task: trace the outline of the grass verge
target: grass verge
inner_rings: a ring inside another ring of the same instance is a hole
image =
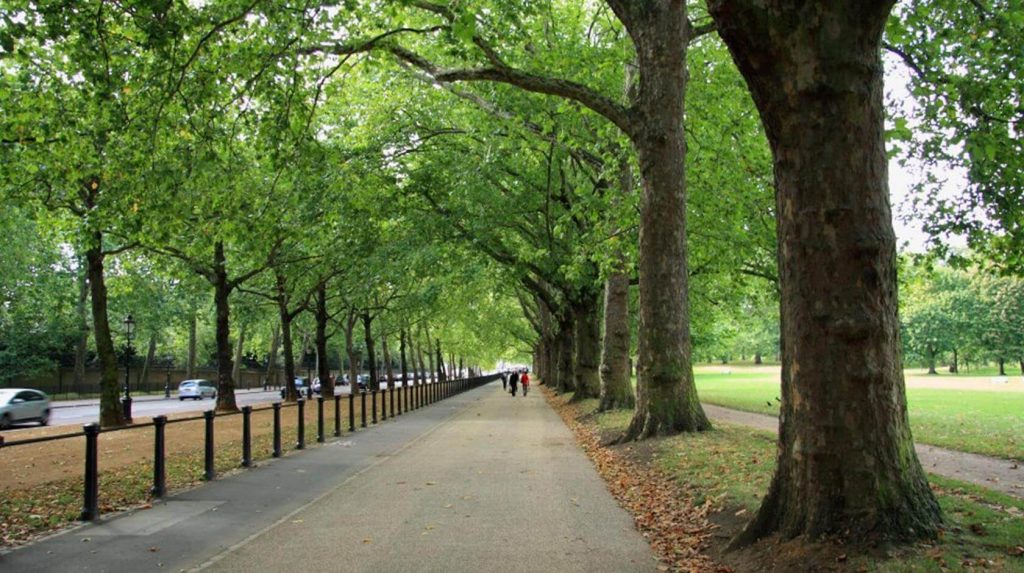
[[[1011,393],[921,388],[907,388],[907,396],[910,420],[915,441],[950,449],[1024,461],[1024,393]],[[708,403],[755,413],[777,416],[779,408],[779,385],[773,374],[745,373],[724,374],[716,373],[698,373],[695,377],[701,400]]]

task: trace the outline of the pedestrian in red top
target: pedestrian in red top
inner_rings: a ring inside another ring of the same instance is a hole
[[[524,370],[520,378],[521,383],[523,388],[523,397],[527,396],[529,385],[529,380],[528,371]]]

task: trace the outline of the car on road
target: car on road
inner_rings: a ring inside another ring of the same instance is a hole
[[[304,398],[308,396],[307,385],[307,378],[300,376],[294,378],[297,392],[299,396]],[[287,398],[287,388],[282,386],[280,393],[282,399]]]
[[[191,379],[180,382],[178,389],[178,395],[180,402],[188,398],[196,400],[201,400],[206,397],[216,398],[217,394],[217,387],[215,382],[205,379]]]
[[[36,422],[44,426],[49,423],[51,410],[49,397],[44,393],[38,390],[22,388],[5,388],[0,390],[0,429],[8,429],[15,423]]]

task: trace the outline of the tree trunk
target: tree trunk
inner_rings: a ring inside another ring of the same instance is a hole
[[[1000,376],[1004,376],[1006,375],[1005,368],[1005,360],[1003,357],[999,357],[998,360],[999,374]]]
[[[958,351],[955,347],[952,351],[953,355],[952,363],[950,364],[949,371],[951,373],[958,373],[959,369],[958,358]]]
[[[763,364],[763,360],[762,356],[759,352],[754,354],[754,364],[757,365],[761,365]]]
[[[778,461],[771,485],[757,516],[735,543],[744,544],[775,532],[787,539],[802,535],[813,540],[832,535],[863,540],[909,539],[935,536],[941,515],[916,455],[908,421],[901,361],[895,266],[895,240],[891,222],[883,132],[881,36],[893,0],[845,0],[786,3],[749,0],[709,0],[712,15],[752,93],[773,151],[776,189],[783,364]]]
[[[330,368],[327,356],[327,327],[328,319],[326,289],[326,284],[322,283],[317,287],[316,306],[316,329],[315,342],[318,356],[317,369],[317,376],[320,380],[321,390],[321,397],[332,398],[335,394],[334,382],[330,375]]]
[[[296,368],[294,354],[294,344],[292,336],[292,324],[294,316],[290,311],[288,305],[288,295],[285,276],[277,272],[275,275],[277,291],[276,299],[281,331],[282,348],[284,356],[285,396],[285,402],[295,402],[299,398],[295,384]]]
[[[428,369],[426,374],[431,384],[436,381],[436,372],[434,369],[434,357],[432,351],[431,353],[432,344],[428,328],[421,327],[421,330],[425,339],[426,355]]]
[[[600,373],[599,369],[601,348],[600,321],[596,303],[596,296],[585,296],[585,298],[573,307],[575,333],[574,338],[575,345],[574,354],[575,358],[574,383],[576,390],[573,397],[574,401],[600,397]]]
[[[280,324],[276,324],[272,332],[271,344],[269,352],[268,359],[265,382],[265,389],[277,386],[277,363],[281,336],[280,335]]]
[[[414,375],[418,384],[426,384],[426,370],[421,341],[417,340],[415,343],[415,353],[418,360],[418,367],[417,365],[418,372]]]
[[[147,352],[143,367],[141,370],[136,382],[136,389],[140,390],[144,389],[143,385],[149,385],[149,377],[153,362],[154,363],[157,344],[157,334],[153,332],[150,336],[147,347]]]
[[[703,431],[711,428],[698,399],[691,363],[692,345],[689,322],[686,232],[686,205],[684,105],[687,82],[686,58],[689,35],[686,2],[677,0],[628,3],[626,16],[635,46],[640,77],[633,109],[637,117],[630,136],[637,153],[642,182],[640,215],[639,270],[640,314],[637,405],[635,413],[623,440],[639,439],[684,431]]]
[[[188,345],[186,361],[186,379],[195,379],[196,375],[197,361],[197,313],[193,306],[189,319],[189,330]]]
[[[374,344],[371,325],[372,321],[372,317],[367,313],[362,313],[362,321],[364,329],[364,338],[369,366],[370,381],[368,387],[370,391],[375,392],[379,391],[379,383]]]
[[[216,408],[217,412],[234,412],[238,411],[234,390],[234,381],[232,377],[233,367],[230,339],[230,313],[229,298],[232,289],[227,277],[226,265],[223,242],[219,240],[215,245],[213,267],[213,285],[215,290],[214,297],[216,313],[216,352],[218,379],[217,404]]]
[[[78,330],[78,337],[76,343],[73,383],[75,393],[81,393],[85,383],[85,374],[88,350],[88,339],[90,331],[87,317],[88,313],[89,288],[87,262],[80,258],[79,262],[78,283],[79,291],[76,306],[76,315]]]
[[[400,329],[400,364],[402,380],[402,387],[404,388],[408,386],[409,375],[407,366],[406,347],[407,336],[405,329]]]
[[[439,338],[435,338],[437,369],[437,381],[442,382],[446,381],[445,366],[443,359],[443,355]]]
[[[346,353],[348,357],[349,365],[349,375],[350,391],[353,395],[358,393],[358,376],[360,369],[358,363],[359,357],[355,351],[354,338],[354,328],[358,318],[354,310],[350,309],[345,324],[345,331]]]
[[[618,408],[631,410],[635,405],[635,399],[629,371],[630,332],[629,315],[629,277],[622,273],[612,273],[605,282],[604,317],[604,333],[600,367],[601,391],[600,410],[605,411]]]
[[[104,262],[105,256],[102,251],[102,234],[96,231],[93,235],[93,244],[86,253],[88,281],[90,290],[94,337],[101,370],[100,391],[100,426],[105,427],[121,426],[126,423],[120,401],[120,386],[118,380],[118,363],[109,325],[107,311],[107,293],[104,274]]]
[[[575,346],[571,319],[559,320],[559,332],[557,336],[557,376],[556,374],[557,384],[556,388],[559,393],[574,391],[575,389],[573,376],[574,368],[574,350]]]
[[[235,346],[235,352],[232,373],[232,378],[235,382],[235,384],[241,384],[241,373],[242,359],[244,355],[244,347],[246,335],[246,325],[242,323],[239,327],[239,331],[237,343]]]
[[[386,371],[387,388],[393,391],[395,387],[394,372],[390,354],[386,335],[382,335],[381,341],[382,353]]]
[[[936,364],[936,350],[932,347],[928,347],[928,374],[933,375],[937,375]]]

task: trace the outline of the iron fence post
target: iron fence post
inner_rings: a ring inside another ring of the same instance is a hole
[[[298,421],[296,449],[301,451],[305,446],[305,415],[304,411],[305,405],[305,399],[299,397],[297,404],[297,411]]]
[[[324,427],[324,398],[322,395],[317,397],[317,442],[321,443],[325,442]]]
[[[281,402],[275,402],[272,404],[273,412],[273,448],[272,457],[276,458],[281,456]]]
[[[153,486],[150,492],[154,498],[163,498],[166,494],[166,489],[165,432],[167,419],[165,415],[160,415],[153,418],[154,428],[154,463]]]
[[[204,479],[208,481],[213,480],[215,476],[214,449],[214,422],[215,412],[211,410],[204,411],[205,429],[205,451],[204,460],[205,464]]]
[[[99,424],[91,423],[83,426],[86,440],[84,484],[84,501],[80,519],[84,521],[91,521],[99,518],[98,501],[98,436],[100,429]]]
[[[252,406],[243,406],[242,409],[243,420],[242,447],[243,448],[241,465],[244,467],[251,467],[252,463],[251,444],[251,420]]]
[[[334,437],[339,437],[341,434],[341,427],[340,406],[341,394],[337,394],[333,396],[335,408],[334,411]]]

